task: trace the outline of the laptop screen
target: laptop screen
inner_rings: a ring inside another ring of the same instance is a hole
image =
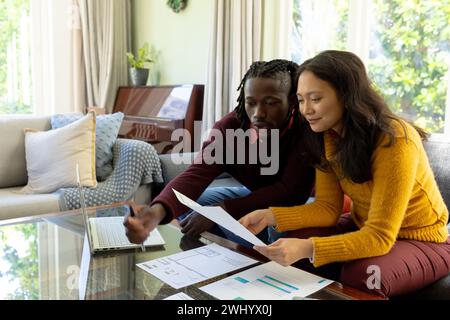
[[[81,210],[86,230],[87,237],[89,244],[89,245],[91,252],[93,251],[92,240],[92,234],[90,230],[89,218],[87,212],[86,204],[85,200],[84,189],[81,183],[79,165],[77,162],[76,169],[76,174],[78,189],[79,193]]]

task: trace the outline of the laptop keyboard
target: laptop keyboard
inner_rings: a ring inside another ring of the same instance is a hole
[[[95,224],[95,227],[100,247],[105,248],[114,247],[131,246],[135,246],[129,242],[126,236],[123,224],[122,225],[123,218],[119,217],[109,217],[107,218],[101,218],[101,221],[91,219],[91,222]]]

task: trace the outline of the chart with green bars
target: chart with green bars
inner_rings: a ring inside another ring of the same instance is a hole
[[[295,292],[301,289],[290,284],[284,282],[268,275],[265,275],[261,278],[257,278],[253,283],[249,280],[239,277],[233,279],[243,284],[250,285],[255,287],[259,287],[264,290],[274,290],[273,294],[281,296]],[[235,299],[242,299],[240,296]]]
[[[200,288],[200,289],[217,298],[223,300],[289,300],[301,297],[303,298],[329,285],[333,281],[316,276],[293,267],[284,267],[274,262],[270,262],[265,264],[257,266],[227,278]]]

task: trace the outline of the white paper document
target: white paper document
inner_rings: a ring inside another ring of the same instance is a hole
[[[180,293],[175,294],[164,299],[165,300],[194,300],[193,298],[188,295],[184,293],[180,292]]]
[[[284,267],[274,262],[270,262],[265,264],[257,266],[214,283],[199,288],[209,294],[221,300],[289,300],[303,298],[327,286],[334,281],[325,279],[293,267]]]
[[[263,242],[247,229],[242,225],[234,218],[224,210],[220,207],[206,207],[202,206],[184,195],[173,189],[172,189],[176,196],[179,201],[186,206],[202,215],[212,221],[254,245],[263,246],[267,245]]]
[[[208,279],[258,263],[258,261],[215,244],[211,244],[203,247],[186,251],[138,264],[137,266],[148,272],[161,280],[176,289],[182,288]]]

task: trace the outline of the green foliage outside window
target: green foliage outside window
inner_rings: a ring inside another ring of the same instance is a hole
[[[0,114],[29,113],[31,112],[31,107],[25,103],[23,97],[19,96],[15,97],[15,101],[8,102],[6,98],[8,95],[8,46],[15,37],[18,50],[17,55],[14,59],[19,63],[21,62],[19,33],[20,29],[21,18],[23,14],[29,16],[29,0],[2,0],[0,3]],[[22,92],[20,86],[24,84],[20,80],[22,76],[22,69],[18,67],[18,84],[19,88],[18,92]],[[30,70],[27,70],[28,76],[30,75]]]
[[[394,112],[414,122],[429,132],[442,133],[444,128],[447,93],[449,82],[450,46],[450,0],[372,0],[373,6],[371,12],[373,16],[372,34],[370,40],[370,56],[367,65],[368,72],[376,87],[386,100]],[[328,49],[346,50],[347,28],[349,17],[349,1],[329,0],[328,5],[334,6],[336,13],[341,17],[334,39]],[[294,22],[297,29],[301,31],[303,21],[301,16],[300,3],[308,0],[294,0]]]
[[[373,57],[368,67],[373,80],[390,105],[397,113],[405,115],[419,125],[431,132],[443,132],[444,124],[447,93],[450,49],[450,0],[374,0],[377,23],[375,30],[379,48],[371,48],[381,50],[382,54]]]

